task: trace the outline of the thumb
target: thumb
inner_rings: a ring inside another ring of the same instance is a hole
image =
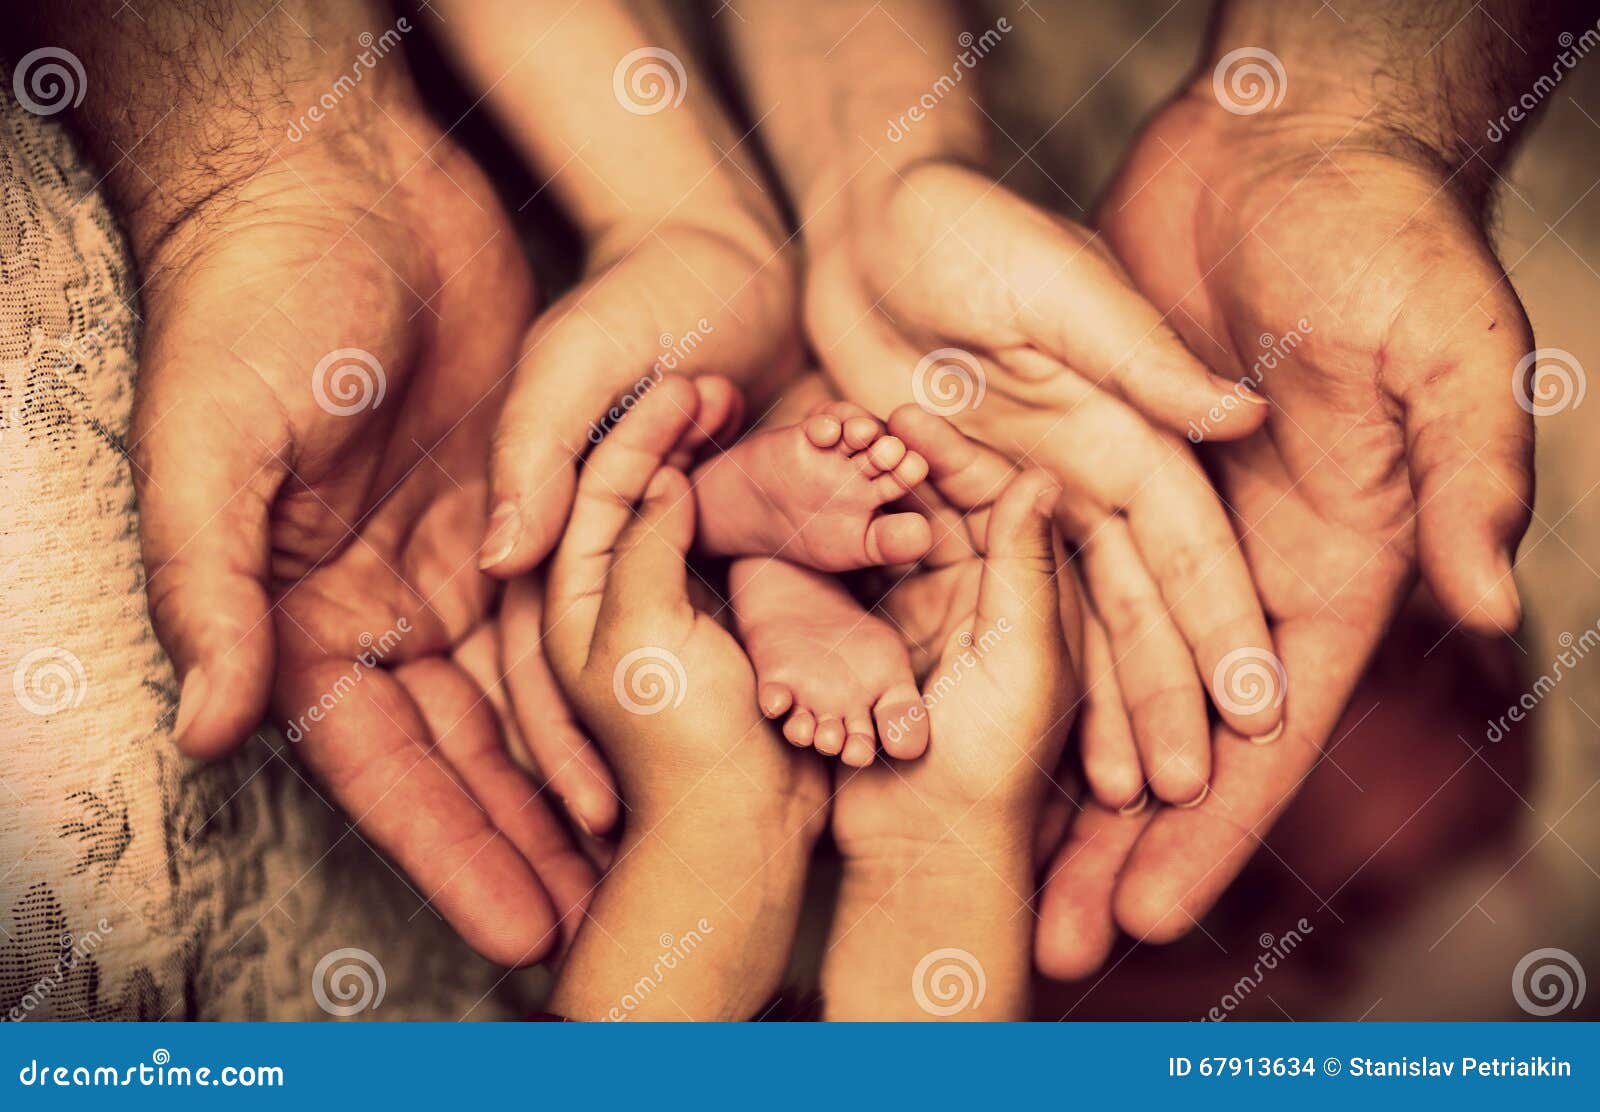
[[[1532,365],[1548,352],[1531,352],[1531,335],[1514,327],[1505,329],[1510,344],[1480,344],[1475,352],[1450,355],[1443,369],[1418,377],[1402,394],[1408,465],[1417,506],[1418,553],[1422,574],[1449,615],[1483,634],[1513,631],[1521,620],[1521,607],[1510,566],[1530,519],[1533,494],[1533,403],[1526,387],[1532,377],[1555,369]],[[1575,359],[1570,366],[1581,377]]]
[[[986,550],[976,609],[977,624],[982,630],[995,627],[1018,628],[1029,636],[1061,637],[1060,594],[1057,556],[1052,537],[1053,514],[1061,489],[1051,474],[1035,468],[1013,478],[994,503],[987,526]]]
[[[135,478],[148,603],[154,632],[174,663],[181,687],[173,733],[176,746],[188,756],[205,760],[225,754],[241,743],[265,716],[274,673],[274,633],[269,611],[269,508],[286,471],[272,447],[250,434],[241,435],[230,413],[209,396],[186,398],[164,406],[159,382],[179,377],[153,359],[152,388],[140,401]],[[181,376],[183,383],[202,381],[194,376]]]
[[[599,629],[616,628],[614,624],[650,606],[688,609],[687,556],[695,531],[695,503],[687,476],[673,468],[663,467],[652,477],[634,517],[619,537],[598,623]]]
[[[607,416],[618,399],[615,366],[624,357],[598,328],[588,311],[571,300],[556,307],[532,329],[522,351],[490,448],[491,512],[479,558],[479,568],[501,578],[528,572],[549,554],[560,538],[575,495],[577,464],[587,449],[600,440],[613,422]],[[617,417],[630,397],[632,402],[653,386],[660,373],[647,369],[617,405]]]

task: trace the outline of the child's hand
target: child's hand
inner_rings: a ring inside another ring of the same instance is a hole
[[[1016,472],[1001,456],[965,438],[943,420],[907,406],[891,417],[890,428],[929,460],[930,480],[924,503],[943,526],[951,521],[946,508],[961,515],[931,559],[932,566],[893,587],[883,607],[917,641],[913,654],[933,661],[923,683],[923,704],[932,730],[926,754],[915,762],[884,763],[839,777],[833,829],[845,863],[833,932],[823,972],[824,1003],[830,1017],[850,1019],[930,1018],[1017,1019],[1027,1015],[1034,835],[1046,784],[1068,733],[1078,687],[1064,628],[1076,624],[1076,600],[1067,596],[1051,522],[1059,487],[1045,471]]]
[[[697,612],[689,602],[686,558],[695,530],[694,502],[685,474],[664,464],[695,422],[701,395],[686,381],[669,377],[656,386],[595,450],[583,469],[570,522],[550,566],[544,640],[557,678],[591,728],[620,782],[630,824],[648,823],[686,807],[703,807],[703,819],[720,824],[751,819],[791,828],[814,821],[825,793],[821,768],[778,738],[757,707],[754,673],[742,648],[711,616]]]
[[[863,770],[838,784],[833,830],[847,859],[926,849],[955,838],[1028,846],[1049,773],[1056,766],[1080,691],[1065,630],[1078,624],[1077,600],[1061,567],[1050,519],[1060,487],[1039,469],[1018,474],[1002,456],[969,440],[941,419],[908,405],[891,416],[890,429],[929,461],[929,483],[917,495],[935,522],[937,545],[924,569],[900,581],[881,603],[888,615],[913,641],[913,660],[923,678],[922,700],[901,723],[884,724],[889,733],[911,728],[922,714],[932,729],[927,755],[919,761]]]
[[[694,501],[684,473],[665,465],[697,417],[700,394],[691,383],[670,377],[652,390],[595,450],[582,471],[569,524],[550,566],[545,613],[546,642],[553,671],[592,730],[618,778],[627,810],[619,854],[590,907],[551,999],[555,1012],[576,1019],[748,1019],[776,989],[789,954],[810,850],[826,818],[826,777],[819,760],[782,742],[757,709],[754,673],[743,651],[713,617],[696,612],[689,599],[685,558],[694,534]],[[692,941],[693,960],[680,960]]]

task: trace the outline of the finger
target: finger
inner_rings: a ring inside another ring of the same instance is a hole
[[[1054,478],[1042,469],[1032,469],[1015,477],[997,500],[988,522],[984,561],[975,617],[980,628],[997,628],[1003,623],[1019,630],[1025,643],[1059,645],[1065,655],[1057,577],[1058,567],[1052,536],[1053,516],[1061,488]]]
[[[1153,817],[1152,807],[1132,814],[1120,814],[1090,802],[1076,818],[1046,874],[1041,894],[1035,942],[1035,961],[1042,974],[1060,980],[1079,980],[1092,974],[1105,962],[1119,934],[1113,912],[1113,896],[1124,862]]]
[[[352,668],[350,660],[322,659],[288,663],[281,671],[275,699],[279,713],[289,719],[321,705],[327,692],[345,690],[344,698],[305,731],[300,751],[337,804],[353,817],[362,834],[397,863],[420,892],[475,950],[501,965],[518,966],[540,959],[557,941],[556,919],[550,900],[524,855],[493,823],[450,766],[433,749],[433,738],[422,713],[395,675],[381,669],[368,670],[354,687],[341,682]],[[462,727],[473,731],[482,725],[475,719]]]
[[[1213,373],[1186,345],[1158,311],[1132,285],[1120,268],[1102,251],[1058,232],[1054,236],[1032,237],[1039,251],[1049,252],[1054,264],[1046,273],[1078,275],[1076,280],[1049,281],[1024,302],[1023,327],[1038,346],[1095,384],[1116,393],[1151,421],[1183,434],[1202,429],[1201,440],[1237,439],[1258,429],[1267,415],[1269,404],[1252,390]]]
[[[1123,769],[1091,766],[1089,757],[1103,758],[1107,754],[1085,748],[1086,773],[1094,769],[1092,780],[1111,778],[1119,789],[1106,802],[1119,807],[1134,799],[1146,780],[1157,797],[1172,803],[1183,804],[1200,796],[1211,773],[1211,733],[1204,693],[1189,650],[1140,558],[1125,521],[1109,516],[1092,529],[1079,548],[1079,565],[1104,627],[1107,644],[1142,768],[1136,785]],[[1118,744],[1115,721],[1100,744]],[[1068,527],[1076,530],[1082,515],[1068,518]]]
[[[185,367],[157,333],[149,343],[145,373],[151,386],[142,398],[134,429],[138,445],[134,473],[151,621],[157,637],[173,661],[181,686],[173,740],[187,756],[204,759],[221,755],[241,743],[265,716],[274,672],[275,640],[269,613],[270,547],[268,532],[270,507],[286,475],[287,441],[268,428],[270,418],[252,418],[248,433],[240,430],[234,417],[201,387],[193,394],[175,398],[172,383],[204,381],[214,369]]]
[[[694,503],[688,480],[683,473],[663,466],[650,481],[635,516],[618,539],[612,573],[606,587],[598,623],[603,628],[619,627],[631,615],[667,608],[682,614],[689,612],[687,553],[694,539],[695,520]]]
[[[1011,479],[1016,469],[1005,457],[967,437],[948,421],[915,405],[904,405],[890,414],[889,429],[926,462],[928,479],[942,497],[959,510],[969,511],[992,502]]]
[[[566,664],[586,656],[619,536],[635,516],[634,508],[697,412],[698,397],[692,385],[678,378],[665,378],[605,438],[587,461],[577,490],[572,514],[550,567],[546,616],[547,638],[558,674]]]
[[[1079,733],[1085,777],[1096,798],[1109,809],[1116,810],[1134,803],[1144,791],[1145,776],[1117,678],[1108,634],[1097,616],[1089,614],[1084,621],[1084,672],[1086,688],[1079,721]]]
[[[1584,374],[1569,354],[1552,350],[1524,359],[1533,342],[1514,303],[1501,316],[1509,325],[1499,334],[1483,332],[1470,352],[1447,348],[1436,371],[1408,380],[1401,390],[1408,464],[1417,505],[1418,556],[1423,575],[1446,611],[1471,629],[1489,634],[1513,631],[1521,622],[1521,606],[1511,569],[1517,547],[1530,521],[1533,492],[1534,409],[1541,393],[1575,391]]]
[[[668,458],[668,463],[676,469],[688,471],[707,444],[719,444],[736,431],[743,418],[743,395],[731,381],[716,375],[703,375],[692,380],[698,395],[698,409],[695,419]]]
[[[600,285],[572,294],[539,318],[525,342],[491,442],[491,515],[479,556],[480,567],[502,577],[526,572],[542,560],[558,542],[574,496],[577,465],[585,450],[676,378],[661,375],[653,348],[623,352],[597,322],[616,312],[608,303],[613,286]],[[637,380],[619,379],[617,366],[640,368]]]
[[[593,835],[612,830],[621,811],[614,779],[601,755],[579,725],[549,666],[543,641],[543,602],[540,572],[509,582],[502,601],[501,635],[506,687],[528,752],[550,789],[578,825]]]
[[[435,741],[438,753],[482,808],[494,827],[509,839],[534,870],[554,900],[557,922],[564,940],[571,942],[581,916],[581,908],[597,880],[594,870],[551,814],[534,782],[509,760],[488,702],[472,679],[441,657],[431,657],[401,666],[394,674],[414,700]]]
[[[1259,847],[1262,838],[1316,764],[1381,634],[1381,627],[1358,628],[1336,618],[1300,618],[1279,626],[1279,642],[1288,674],[1294,677],[1285,706],[1285,731],[1276,745],[1253,745],[1223,727],[1216,730],[1211,790],[1199,806],[1186,810],[1164,809],[1155,817],[1131,854],[1114,898],[1117,921],[1134,937],[1155,942],[1169,942],[1187,932],[1210,908]]]
[[[1155,474],[1148,476],[1128,503],[1127,520],[1131,535],[1178,629],[1193,653],[1193,663],[1221,716],[1236,732],[1248,737],[1271,737],[1281,722],[1281,692],[1269,692],[1265,698],[1240,698],[1230,685],[1240,661],[1277,660],[1256,587],[1233,526],[1215,490],[1187,447],[1169,442],[1170,453]]]

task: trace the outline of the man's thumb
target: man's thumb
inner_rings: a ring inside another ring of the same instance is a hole
[[[236,432],[208,397],[203,404],[177,403],[141,438],[135,475],[150,614],[156,635],[173,660],[181,685],[173,733],[176,745],[188,756],[205,759],[223,755],[241,743],[265,716],[274,672],[274,638],[267,591],[269,572],[268,514],[286,469],[261,440]]]

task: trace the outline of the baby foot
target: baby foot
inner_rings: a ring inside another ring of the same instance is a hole
[[[698,543],[705,554],[719,556],[776,556],[820,570],[837,571],[918,560],[933,543],[928,521],[918,513],[881,513],[883,506],[904,496],[927,476],[927,462],[864,410],[847,402],[830,402],[817,408],[801,424],[754,432],[695,471],[693,479],[700,513]]]
[[[889,623],[868,613],[835,579],[779,559],[747,559],[736,562],[730,571],[732,603],[739,634],[757,674],[759,707],[769,719],[789,714],[782,732],[794,746],[813,746],[826,756],[840,756],[844,763],[858,768],[871,764],[879,741],[890,756],[905,760],[922,756],[928,745],[928,725],[903,639]]]

